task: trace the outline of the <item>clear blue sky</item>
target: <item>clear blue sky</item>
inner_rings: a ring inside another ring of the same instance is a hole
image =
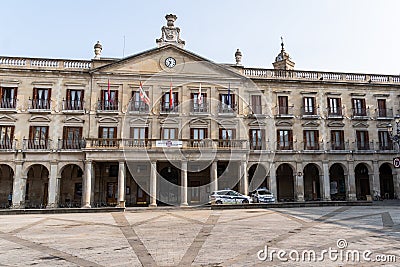
[[[174,13],[179,17],[176,23],[181,29],[181,36],[186,42],[186,49],[219,63],[234,63],[234,53],[239,47],[243,54],[243,64],[247,67],[273,68],[271,64],[280,49],[280,36],[284,37],[286,49],[296,63],[295,69],[327,71],[400,74],[400,1],[396,0],[274,0],[204,0],[200,1],[176,0],[149,0],[143,1],[115,0],[111,1],[97,0],[71,0],[65,1],[45,0],[25,1],[19,0],[5,1],[0,1],[1,22],[0,31],[0,56],[15,56],[88,59],[93,58],[93,46],[98,39],[102,42],[104,57],[122,57],[124,35],[126,40],[125,56],[133,54],[155,47],[155,39],[160,37],[160,29],[165,23],[165,14]]]

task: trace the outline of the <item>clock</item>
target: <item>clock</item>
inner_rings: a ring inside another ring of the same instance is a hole
[[[172,68],[176,65],[176,61],[173,57],[169,57],[165,59],[165,65],[170,68]]]

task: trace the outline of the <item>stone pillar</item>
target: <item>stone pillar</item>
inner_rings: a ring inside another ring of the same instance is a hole
[[[152,207],[156,207],[157,205],[157,170],[156,161],[151,161],[150,180],[150,202],[149,206]]]
[[[213,161],[210,170],[211,168],[210,179],[211,177],[210,184],[210,193],[218,190],[218,180],[217,165],[217,161]]]
[[[376,192],[380,195],[381,195],[380,188],[380,179],[379,166],[378,161],[373,161],[373,170],[372,181],[370,181],[370,185],[373,185],[369,188],[371,188],[371,192],[370,193],[372,197],[374,196],[374,192]],[[370,177],[371,179],[371,174]]]
[[[277,187],[276,172],[276,168],[275,163],[271,163],[270,166],[269,176],[270,180],[270,186],[269,190],[273,193],[276,199],[277,202],[278,200]]]
[[[91,160],[87,160],[85,163],[85,173],[83,183],[82,202],[82,207],[85,208],[91,208],[91,204],[92,186],[93,166]]]
[[[346,195],[347,193],[347,200],[350,201],[355,201],[357,200],[356,193],[356,187],[355,176],[354,163],[353,161],[349,161],[348,164],[348,174],[346,178],[346,182],[347,190]]]
[[[248,195],[248,183],[247,166],[247,162],[248,161],[244,160],[240,162],[239,170],[240,184],[240,190],[243,195]]]
[[[182,161],[181,164],[181,204],[179,205],[184,206],[188,206],[188,184],[187,169],[188,165],[187,161]]]
[[[396,199],[400,199],[400,168],[394,168],[392,172],[394,187],[394,198]]]
[[[325,201],[329,201],[331,200],[330,193],[330,185],[329,168],[328,161],[325,161],[322,163],[323,167],[323,176],[321,176],[322,180],[322,199]]]
[[[15,175],[14,174],[13,187],[12,208],[16,208],[16,209],[25,207],[25,199],[26,187],[27,177],[22,175],[22,162],[16,162]]]
[[[126,180],[125,171],[126,173],[125,167],[125,163],[124,161],[120,161],[119,163],[118,182],[118,203],[117,207],[120,207],[125,208],[125,194],[126,188],[125,183],[126,185]]]
[[[294,180],[295,186],[294,184],[295,192],[295,199],[300,202],[304,201],[304,181],[302,164],[299,161],[296,165],[296,169],[297,171],[294,176],[295,179]]]
[[[51,162],[50,165],[50,174],[48,188],[48,202],[46,208],[56,208],[58,207],[58,203],[60,190],[60,177],[58,177],[58,163],[56,162]]]

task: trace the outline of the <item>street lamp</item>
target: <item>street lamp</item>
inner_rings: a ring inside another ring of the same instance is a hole
[[[393,126],[390,122],[387,127],[389,135],[392,141],[394,141],[397,145],[399,149],[400,147],[400,118],[396,118],[395,122],[396,124],[396,134],[393,133]]]

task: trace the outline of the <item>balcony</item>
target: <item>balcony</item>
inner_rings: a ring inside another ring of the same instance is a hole
[[[78,100],[63,100],[62,103],[62,111],[65,113],[84,113],[84,101]]]
[[[139,148],[141,149],[146,148],[150,148],[152,147],[152,143],[150,139],[145,139],[141,140],[135,139],[124,139],[122,140],[124,148]]]
[[[15,148],[15,141],[13,140],[0,140],[0,150],[14,150]]]
[[[349,142],[347,141],[341,141],[337,142],[329,142],[328,145],[330,151],[340,152],[341,151],[348,151],[349,149]]]
[[[50,113],[51,111],[51,101],[48,99],[29,99],[28,102],[28,110],[29,112],[40,113]]]
[[[149,105],[142,101],[130,101],[128,107],[128,112],[131,114],[148,114],[150,109],[149,110]]]
[[[97,103],[97,112],[100,113],[118,113],[119,111],[119,101],[111,101],[99,100]]]
[[[317,112],[317,108],[313,107],[307,107],[303,106],[302,108],[301,106],[301,115],[302,119],[319,119],[320,117]]]
[[[247,141],[245,140],[234,140],[220,139],[216,142],[218,142],[218,148],[223,149],[245,149],[247,145]]]
[[[388,142],[377,142],[376,147],[382,152],[386,151],[387,152],[391,152],[391,153],[395,152],[396,148],[395,149],[395,145],[391,140]]]
[[[276,113],[275,117],[278,118],[292,118],[294,117],[294,113],[293,111],[294,107],[292,106],[288,107],[284,106],[280,107],[276,107]]]
[[[204,102],[200,104],[197,103],[192,100],[191,103],[191,111],[189,111],[193,114],[208,114],[210,111],[209,107],[209,103],[208,102]]]
[[[356,120],[368,120],[369,118],[369,109],[365,108],[352,108],[351,110],[352,112],[351,119]]]
[[[229,105],[221,103],[218,106],[218,113],[219,115],[223,115],[234,116],[236,113],[236,105]]]
[[[375,113],[377,121],[378,120],[392,120],[394,117],[393,113],[393,109],[382,109],[378,108]]]
[[[4,98],[0,100],[0,111],[10,111],[15,112],[16,110],[17,99],[12,99]]]
[[[190,139],[186,141],[188,142],[187,143],[188,147],[193,148],[213,148],[213,140],[209,139]]]
[[[160,103],[160,114],[179,114],[179,102],[175,102],[171,107],[168,103],[163,102],[165,103]]]
[[[312,142],[306,143],[308,142],[303,142],[303,146],[302,146],[304,151],[319,151],[323,150],[324,146],[324,143],[322,142],[318,142],[314,141],[316,142]]]
[[[23,149],[26,150],[49,150],[50,148],[51,140],[49,139],[23,139]]]
[[[341,107],[328,107],[327,110],[327,118],[330,119],[342,119],[343,117],[343,108]]]
[[[266,142],[261,140],[250,140],[250,150],[266,150]]]
[[[374,142],[366,142],[356,141],[355,144],[355,148],[356,152],[370,152],[374,150]]]
[[[86,140],[84,139],[78,139],[74,140],[68,139],[59,139],[58,142],[58,149],[61,150],[80,150],[86,146]]]
[[[293,141],[288,141],[286,142],[277,142],[276,146],[276,150],[279,151],[292,151],[294,147],[293,145]]]

